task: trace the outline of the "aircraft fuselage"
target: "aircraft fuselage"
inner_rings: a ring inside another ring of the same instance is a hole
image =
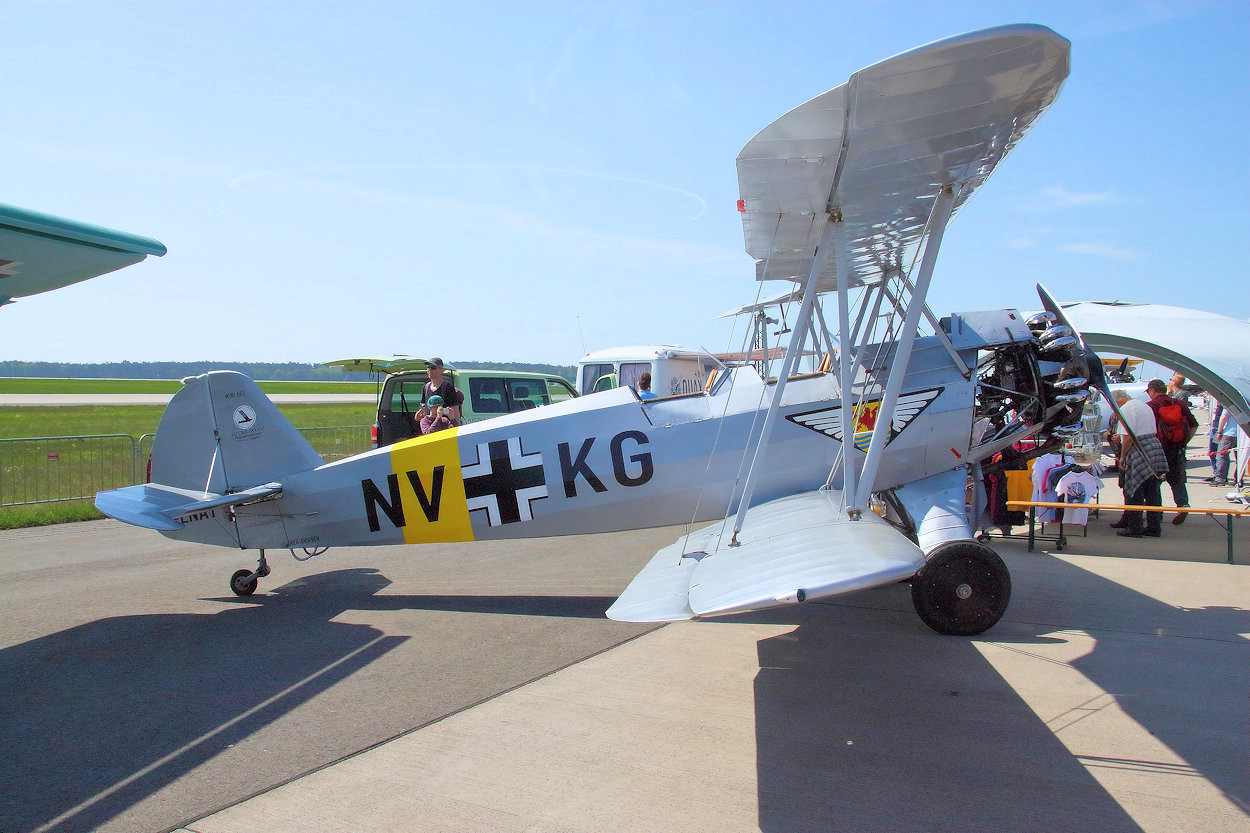
[[[641,401],[625,387],[429,435],[283,477],[281,498],[248,505],[208,510],[177,518],[183,528],[164,533],[175,538],[245,548],[274,548],[445,542],[592,533],[720,519],[733,509],[776,382],[764,382],[751,368],[739,367],[717,382],[711,392]],[[874,489],[884,489],[963,465],[968,453],[975,382],[962,377],[936,339],[922,339],[913,355]],[[827,479],[844,442],[846,421],[835,374],[819,373],[789,379],[752,504],[820,487]],[[876,415],[871,395],[850,419],[857,444],[864,450]],[[889,367],[889,354],[882,356],[881,374]]]

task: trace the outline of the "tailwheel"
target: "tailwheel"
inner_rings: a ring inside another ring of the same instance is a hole
[[[242,569],[235,572],[230,579],[230,588],[235,595],[242,597],[250,596],[254,593],[258,586],[258,578],[252,570]]]
[[[986,545],[969,540],[946,543],[936,548],[912,581],[913,604],[919,616],[929,627],[942,634],[967,636],[983,633],[997,623],[1007,609],[1011,593],[1011,582],[1008,569],[999,556]]]

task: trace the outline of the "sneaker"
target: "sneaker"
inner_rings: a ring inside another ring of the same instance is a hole
[[[1178,526],[1185,522],[1187,517],[1188,513],[1177,513],[1172,520],[1172,524]],[[1186,507],[1177,507],[1180,508],[1187,508],[1188,504]]]
[[[1217,480],[1214,476],[1210,476],[1203,479],[1203,482],[1208,483],[1213,483]]]
[[[1212,485],[1221,487],[1227,485],[1227,479],[1216,479],[1211,481]]]

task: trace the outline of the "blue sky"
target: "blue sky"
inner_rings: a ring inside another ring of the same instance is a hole
[[[743,251],[734,160],[743,144],[782,113],[892,54],[957,33],[1007,23],[1041,23],[1072,40],[1072,73],[1057,103],[957,216],[946,237],[929,302],[935,312],[1037,306],[1032,284],[1042,280],[1060,300],[1111,298],[1188,306],[1250,319],[1250,286],[1243,266],[1250,190],[1250,2],[913,2],[326,2],[77,2],[0,0],[5,49],[6,129],[0,133],[0,201],[153,237],[169,246],[168,256],[0,309],[0,359],[79,361],[200,360],[308,361],[402,352],[457,360],[573,363],[587,350],[639,343],[677,343],[717,350],[739,348],[743,330],[716,316],[757,296],[751,261]]]

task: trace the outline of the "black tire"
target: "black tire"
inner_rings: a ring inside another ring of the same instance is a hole
[[[1010,600],[1011,584],[1009,571],[999,556],[986,545],[970,540],[946,543],[936,548],[912,581],[913,604],[923,622],[941,634],[967,636],[981,634],[996,624],[1006,611]]]
[[[242,597],[247,597],[252,595],[256,591],[258,584],[258,578],[246,579],[253,574],[253,570],[242,569],[235,572],[230,579],[230,588],[235,595]]]

